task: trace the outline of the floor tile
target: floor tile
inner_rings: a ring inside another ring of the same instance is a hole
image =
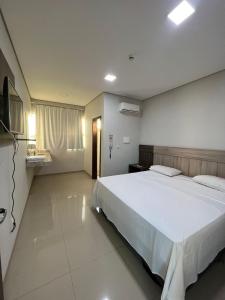
[[[5,282],[5,289],[6,299],[9,300],[14,299],[42,285],[47,283],[52,280],[67,273],[68,273],[69,269],[64,242],[63,243],[63,239],[56,237],[52,237],[51,239],[34,241],[34,242],[27,245],[27,248],[15,249],[7,274]]]
[[[80,227],[92,227],[93,223],[96,223],[96,219],[91,209],[90,208],[88,201],[87,196],[83,194],[76,194],[74,195],[70,195],[62,202],[58,203],[57,207],[59,216],[60,216],[60,220],[62,225],[62,229],[65,233],[72,230],[75,230]]]
[[[72,276],[76,292],[77,300],[104,300],[108,299],[119,300],[123,299],[136,300],[152,299],[156,300],[160,300],[160,289],[156,284],[152,282],[148,275],[140,264],[138,260],[134,258],[135,264],[135,267],[130,268],[129,259],[128,257],[133,255],[129,251],[123,247],[121,247],[110,253],[72,272]],[[120,254],[121,248],[123,248],[123,255],[127,255],[127,260],[126,262]]]
[[[30,293],[26,294],[26,295],[19,298],[18,300],[75,300],[75,297],[72,284],[71,277],[70,275],[66,275],[53,281],[48,284],[41,287],[37,289]]]
[[[97,230],[93,227],[90,227],[89,230],[86,230],[85,227],[81,227],[76,230],[69,232],[67,232],[64,236],[66,244],[68,258],[70,263],[71,270],[78,268],[85,264],[102,256],[109,252],[113,251],[116,248],[121,246],[124,243],[118,234],[118,238],[112,229],[111,234],[107,236],[104,234],[99,234]]]
[[[51,205],[43,204],[43,210],[36,209],[38,208],[33,208],[33,211],[29,211],[29,209],[26,209],[21,223],[20,228],[18,235],[16,244],[16,248],[27,248],[27,244],[36,241],[41,241],[51,239],[54,237],[58,237],[62,236],[62,230],[61,223],[58,210],[56,205]]]

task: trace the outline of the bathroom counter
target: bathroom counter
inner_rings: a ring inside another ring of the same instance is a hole
[[[49,151],[41,151],[36,154],[37,155],[27,156],[26,159],[26,163],[27,167],[32,167],[30,168],[37,167],[46,166],[52,162],[52,158]]]

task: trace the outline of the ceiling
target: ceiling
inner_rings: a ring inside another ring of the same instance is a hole
[[[33,98],[84,105],[90,101],[97,95],[103,91],[129,96],[142,100],[165,91],[221,70],[225,68],[225,0],[188,0],[196,8],[196,13],[178,27],[167,19],[167,15],[181,0],[63,0],[40,0],[36,1],[26,0],[2,0],[2,10],[31,94]],[[104,82],[104,76],[109,72],[117,75],[118,79],[113,83]],[[129,62],[128,57],[130,53],[136,57],[133,63]]]

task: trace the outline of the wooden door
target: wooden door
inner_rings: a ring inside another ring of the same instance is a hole
[[[98,122],[99,118],[101,121],[101,117],[100,116],[95,118],[92,121],[92,179],[97,179],[98,174],[98,170],[100,170],[101,166],[101,136],[100,138],[100,145],[98,142]],[[99,152],[100,154],[99,160],[98,158]],[[101,133],[99,134],[101,135]],[[99,150],[98,148],[99,146]]]
[[[97,119],[99,118],[94,118],[92,122],[92,179],[97,179]]]

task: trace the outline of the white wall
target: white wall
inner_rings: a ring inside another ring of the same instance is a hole
[[[101,176],[108,176],[117,174],[128,173],[128,164],[138,162],[138,150],[140,126],[140,117],[132,115],[121,114],[119,111],[119,102],[125,102],[141,104],[140,102],[129,98],[106,93],[103,93],[88,104],[85,108],[85,139],[86,143],[85,147],[84,164],[84,169],[88,174],[92,175],[92,119],[101,116],[102,118],[102,127],[101,160]],[[108,143],[109,134],[113,134],[113,148],[111,161],[109,158],[109,141]],[[130,137],[130,144],[124,144],[123,139],[124,135]]]
[[[225,150],[225,70],[207,77],[154,97],[144,102],[143,109],[143,116],[141,124],[140,143],[156,145],[200,148]]]
[[[90,175],[92,175],[92,119],[101,116],[102,120],[101,119],[103,129],[102,133],[103,135],[104,127],[104,94],[101,94],[86,105],[85,110],[85,142],[84,163],[84,170]]]
[[[12,227],[10,216],[12,181],[11,177],[12,171],[12,159],[13,149],[11,144],[5,145],[0,142],[0,206],[8,209],[8,216],[4,223],[0,225],[0,248],[2,265],[3,277],[5,276],[6,271],[13,248],[21,218],[28,195],[33,176],[33,172],[32,169],[26,169],[25,161],[26,151],[26,142],[19,142],[19,151],[16,157],[16,166],[15,179],[16,183],[15,200],[15,215],[17,223],[17,228],[13,233],[9,233]],[[16,88],[20,96],[24,102],[24,107],[25,111],[28,111],[30,107],[30,97],[24,81],[11,45],[1,17],[0,18],[0,46],[6,58],[15,77]]]
[[[137,104],[141,105],[141,102],[130,98],[104,93],[104,128],[103,137],[102,166],[102,176],[107,176],[126,173],[128,172],[128,165],[132,163],[138,163],[138,148],[139,144],[140,122],[140,116],[129,114],[119,113],[119,105],[121,102],[125,102]],[[109,158],[109,136],[111,133],[113,136],[113,142],[112,159]],[[124,144],[123,142],[123,137],[130,137],[130,144]]]

